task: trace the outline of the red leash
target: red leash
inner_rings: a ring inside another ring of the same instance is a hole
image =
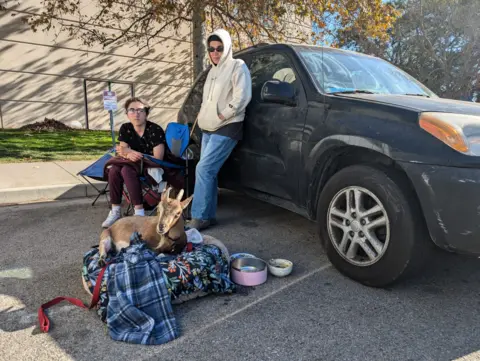
[[[38,317],[41,331],[48,332],[50,327],[50,322],[44,311],[52,306],[57,304],[64,300],[69,302],[79,307],[87,309],[91,309],[98,303],[100,295],[100,290],[103,276],[106,269],[108,265],[108,262],[101,270],[97,278],[91,302],[89,306],[87,306],[79,299],[68,297],[63,296],[55,298],[48,302],[44,304],[42,304],[38,310]]]
[[[46,303],[42,304],[38,310],[38,317],[41,331],[48,333],[50,326],[50,322],[48,318],[45,313],[45,310],[65,300],[79,307],[87,309],[91,309],[98,303],[100,295],[100,290],[103,277],[105,271],[109,263],[107,263],[101,270],[97,278],[91,302],[89,306],[87,306],[79,299],[68,297],[63,296],[55,298],[50,301]],[[186,248],[187,253],[193,251],[193,244],[190,242],[188,242]]]

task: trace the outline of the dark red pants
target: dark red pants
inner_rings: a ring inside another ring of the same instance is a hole
[[[108,172],[108,179],[111,201],[112,204],[121,205],[123,186],[125,184],[130,196],[131,202],[135,205],[143,205],[141,184],[137,172],[133,167],[126,165],[112,165]]]

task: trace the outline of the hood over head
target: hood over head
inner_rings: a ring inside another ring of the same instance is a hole
[[[208,39],[214,35],[218,36],[221,40],[223,44],[224,48],[224,51],[217,66],[221,65],[227,61],[233,59],[232,42],[230,34],[226,30],[222,29],[217,29],[207,37],[207,46],[208,44]],[[211,59],[210,54],[209,55],[209,59],[213,66],[214,65]]]

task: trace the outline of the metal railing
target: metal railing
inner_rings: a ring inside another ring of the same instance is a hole
[[[86,129],[89,129],[89,119],[88,102],[88,98],[87,94],[88,88],[87,84],[89,81],[94,82],[102,82],[107,84],[110,92],[111,89],[111,84],[125,84],[130,86],[130,91],[131,97],[135,97],[135,87],[134,83],[125,81],[115,80],[114,81],[102,79],[94,78],[83,78],[83,83],[84,107]],[[113,126],[112,122],[113,122],[112,114],[110,114],[110,126],[113,133]]]

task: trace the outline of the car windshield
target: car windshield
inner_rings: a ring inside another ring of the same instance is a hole
[[[380,59],[350,52],[345,52],[328,50],[322,51],[321,48],[315,49],[301,49],[297,49],[298,53],[311,75],[319,90],[329,94],[340,93],[351,93],[400,94],[415,96],[437,97],[434,93],[414,78],[388,62]]]

